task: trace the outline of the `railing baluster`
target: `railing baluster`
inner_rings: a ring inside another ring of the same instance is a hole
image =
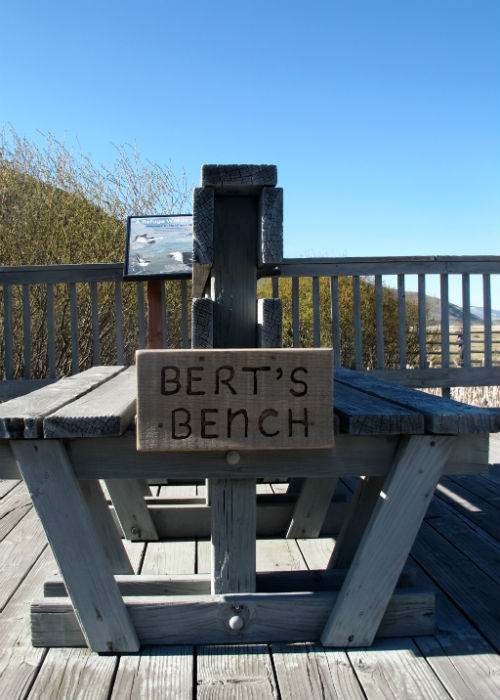
[[[376,322],[376,346],[377,368],[383,369],[385,364],[384,341],[384,329],[383,306],[383,294],[382,275],[375,275],[375,300]]]
[[[13,335],[12,312],[12,289],[10,285],[3,285],[3,297],[4,319],[3,327],[4,343],[4,363],[5,379],[10,380],[14,378],[13,364]]]
[[[123,306],[122,283],[121,281],[115,281],[114,288],[115,327],[116,357],[116,361],[118,365],[124,364],[124,353],[123,330]]]
[[[331,324],[333,355],[334,367],[341,367],[341,339],[340,324],[339,301],[338,277],[333,275],[330,279],[331,301]]]
[[[91,302],[91,314],[92,336],[92,349],[93,365],[100,365],[100,348],[99,325],[98,302],[98,295],[97,282],[93,280],[90,284]]]
[[[320,297],[319,278],[315,276],[312,281],[312,289],[313,311],[313,339],[314,347],[321,347],[320,320]]]
[[[484,367],[492,367],[492,330],[491,307],[491,282],[489,274],[483,274],[483,314],[484,336]]]
[[[56,336],[55,319],[54,296],[54,289],[52,283],[47,283],[46,289],[47,307],[47,351],[49,375],[50,379],[55,379],[57,374],[56,369]]]
[[[22,284],[23,326],[23,349],[24,371],[23,375],[24,379],[31,379],[31,320],[30,297],[30,285],[26,284]]]
[[[362,337],[361,314],[360,275],[353,275],[352,281],[353,289],[354,340],[355,364],[356,369],[361,370],[363,367],[362,356],[363,358]]]
[[[405,279],[405,274],[397,274],[398,285],[397,289],[398,293],[398,319],[399,341],[399,361],[400,369],[406,370],[407,360],[407,350],[406,327],[406,302]]]
[[[146,340],[147,326],[145,302],[144,286],[142,282],[137,282],[137,304],[139,344],[139,348],[142,349],[146,347]]]
[[[293,347],[300,347],[300,332],[299,326],[300,322],[299,307],[299,277],[292,277],[292,316],[293,338]]]
[[[277,276],[273,276],[272,279],[272,297],[275,298],[279,298],[279,279]]]
[[[444,273],[440,275],[441,314],[441,366],[448,369],[450,361],[450,339],[449,316],[449,285],[448,274]]]
[[[463,331],[462,335],[463,365],[465,367],[471,367],[471,324],[470,301],[470,278],[469,274],[462,274],[462,295],[463,317]]]
[[[418,331],[419,337],[419,368],[427,368],[427,348],[426,344],[427,340],[427,323],[426,294],[425,273],[418,274],[418,311],[419,327]]]
[[[187,294],[187,282],[184,278],[181,281],[181,299],[182,321],[181,319],[182,327],[182,349],[190,348],[189,327],[188,311]]]
[[[70,324],[71,346],[71,370],[72,374],[77,374],[79,371],[79,340],[78,317],[78,311],[76,283],[71,281],[68,285],[70,304]]]

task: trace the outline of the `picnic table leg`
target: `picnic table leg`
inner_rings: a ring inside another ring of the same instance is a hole
[[[286,537],[291,538],[313,538],[319,536],[331,502],[338,480],[337,478],[315,478],[311,477],[304,480],[296,502]]]
[[[78,481],[83,494],[92,519],[99,535],[103,547],[114,574],[133,574],[134,571],[123,545],[119,530],[111,513],[108,504],[98,480],[92,479]]]
[[[379,476],[360,477],[358,481],[352,497],[340,531],[335,543],[334,549],[327,568],[347,569],[351,563],[369,519],[375,507],[384,484],[385,477]]]
[[[92,650],[98,652],[137,651],[140,645],[134,628],[112,573],[110,565],[91,517],[81,489],[63,444],[57,440],[20,440],[11,442],[11,447],[57,562],[88,645]]]
[[[126,537],[132,541],[157,541],[159,536],[144,498],[145,494],[150,491],[147,483],[142,480],[130,479],[109,479],[105,482],[118,519]]]
[[[412,546],[453,444],[454,437],[436,436],[412,436],[401,440],[399,449],[374,509],[368,522],[345,580],[323,631],[321,641],[325,646],[346,647],[371,645]]]

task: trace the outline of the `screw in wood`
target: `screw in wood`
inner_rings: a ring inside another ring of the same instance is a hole
[[[226,453],[225,457],[227,464],[233,466],[237,465],[240,461],[240,454],[238,451],[232,450]]]

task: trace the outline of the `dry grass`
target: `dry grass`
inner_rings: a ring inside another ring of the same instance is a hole
[[[477,387],[455,387],[451,388],[450,395],[452,399],[465,403],[481,407],[500,407],[500,386],[479,386]],[[441,396],[441,389],[423,389],[423,391]]]

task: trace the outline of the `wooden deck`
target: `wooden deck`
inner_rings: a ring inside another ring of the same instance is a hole
[[[437,635],[430,637],[377,640],[370,649],[328,650],[317,644],[283,644],[239,646],[157,647],[143,649],[140,654],[99,656],[84,649],[35,649],[30,645],[29,602],[42,596],[42,582],[58,571],[23,483],[0,480],[0,700],[136,700],[252,698],[345,699],[489,700],[500,696],[499,547],[500,524],[499,467],[496,463],[486,475],[443,478],[411,552],[420,582],[433,585],[437,593]],[[206,572],[209,568],[207,541],[181,540],[155,543],[127,543],[127,549],[136,571],[149,574]],[[257,565],[259,570],[280,570],[318,568],[326,565],[333,540],[324,538],[316,540],[258,540]],[[163,495],[181,497],[200,495],[201,487],[161,487]],[[491,462],[500,462],[498,434],[492,442]],[[260,486],[264,490],[280,491],[282,484]],[[351,484],[342,481],[341,487],[348,495]]]

